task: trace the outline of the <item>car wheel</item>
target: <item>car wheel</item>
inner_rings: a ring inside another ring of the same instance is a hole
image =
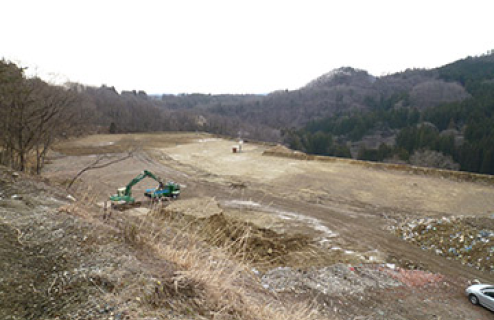
[[[469,300],[473,305],[477,305],[479,304],[479,300],[478,299],[475,295],[471,294],[469,296]]]

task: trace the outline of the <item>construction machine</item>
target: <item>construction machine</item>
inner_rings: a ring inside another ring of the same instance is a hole
[[[159,178],[149,171],[145,170],[143,172],[129,182],[126,187],[124,187],[117,189],[117,194],[110,196],[110,200],[113,206],[122,205],[136,204],[135,198],[132,195],[132,187],[147,177],[151,178],[159,183],[159,187],[154,189],[150,189],[146,190],[146,196],[153,199],[160,199],[164,197],[173,198],[177,198],[180,193],[180,185],[172,182],[169,182],[165,184]]]
[[[153,189],[146,189],[145,196],[153,200],[158,200],[164,198],[170,198],[175,199],[179,197],[181,189],[180,190],[180,185],[174,182],[170,181],[165,184],[164,184],[160,182],[158,187]]]

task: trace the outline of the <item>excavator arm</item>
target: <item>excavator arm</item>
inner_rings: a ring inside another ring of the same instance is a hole
[[[153,174],[150,172],[146,170],[144,170],[143,173],[140,174],[132,180],[129,183],[126,187],[125,192],[124,194],[127,196],[131,196],[131,193],[132,187],[144,179],[144,178],[149,177],[160,183],[161,183],[161,180]]]
[[[114,195],[111,196],[110,199],[113,202],[119,202],[123,201],[126,203],[132,203],[136,200],[132,197],[132,188],[138,183],[147,177],[149,177],[155,180],[161,184],[162,183],[160,179],[156,176],[150,172],[146,170],[145,170],[129,182],[125,188],[118,189],[118,193]]]

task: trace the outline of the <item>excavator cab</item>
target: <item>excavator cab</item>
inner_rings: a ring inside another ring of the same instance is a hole
[[[125,193],[126,188],[124,187],[120,188],[118,188],[117,191],[117,196],[119,197],[123,197]]]

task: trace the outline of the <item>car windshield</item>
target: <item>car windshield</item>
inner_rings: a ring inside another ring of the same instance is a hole
[[[490,294],[491,296],[493,292],[494,294],[494,287],[485,287],[487,288],[482,288],[480,291],[485,294]]]

